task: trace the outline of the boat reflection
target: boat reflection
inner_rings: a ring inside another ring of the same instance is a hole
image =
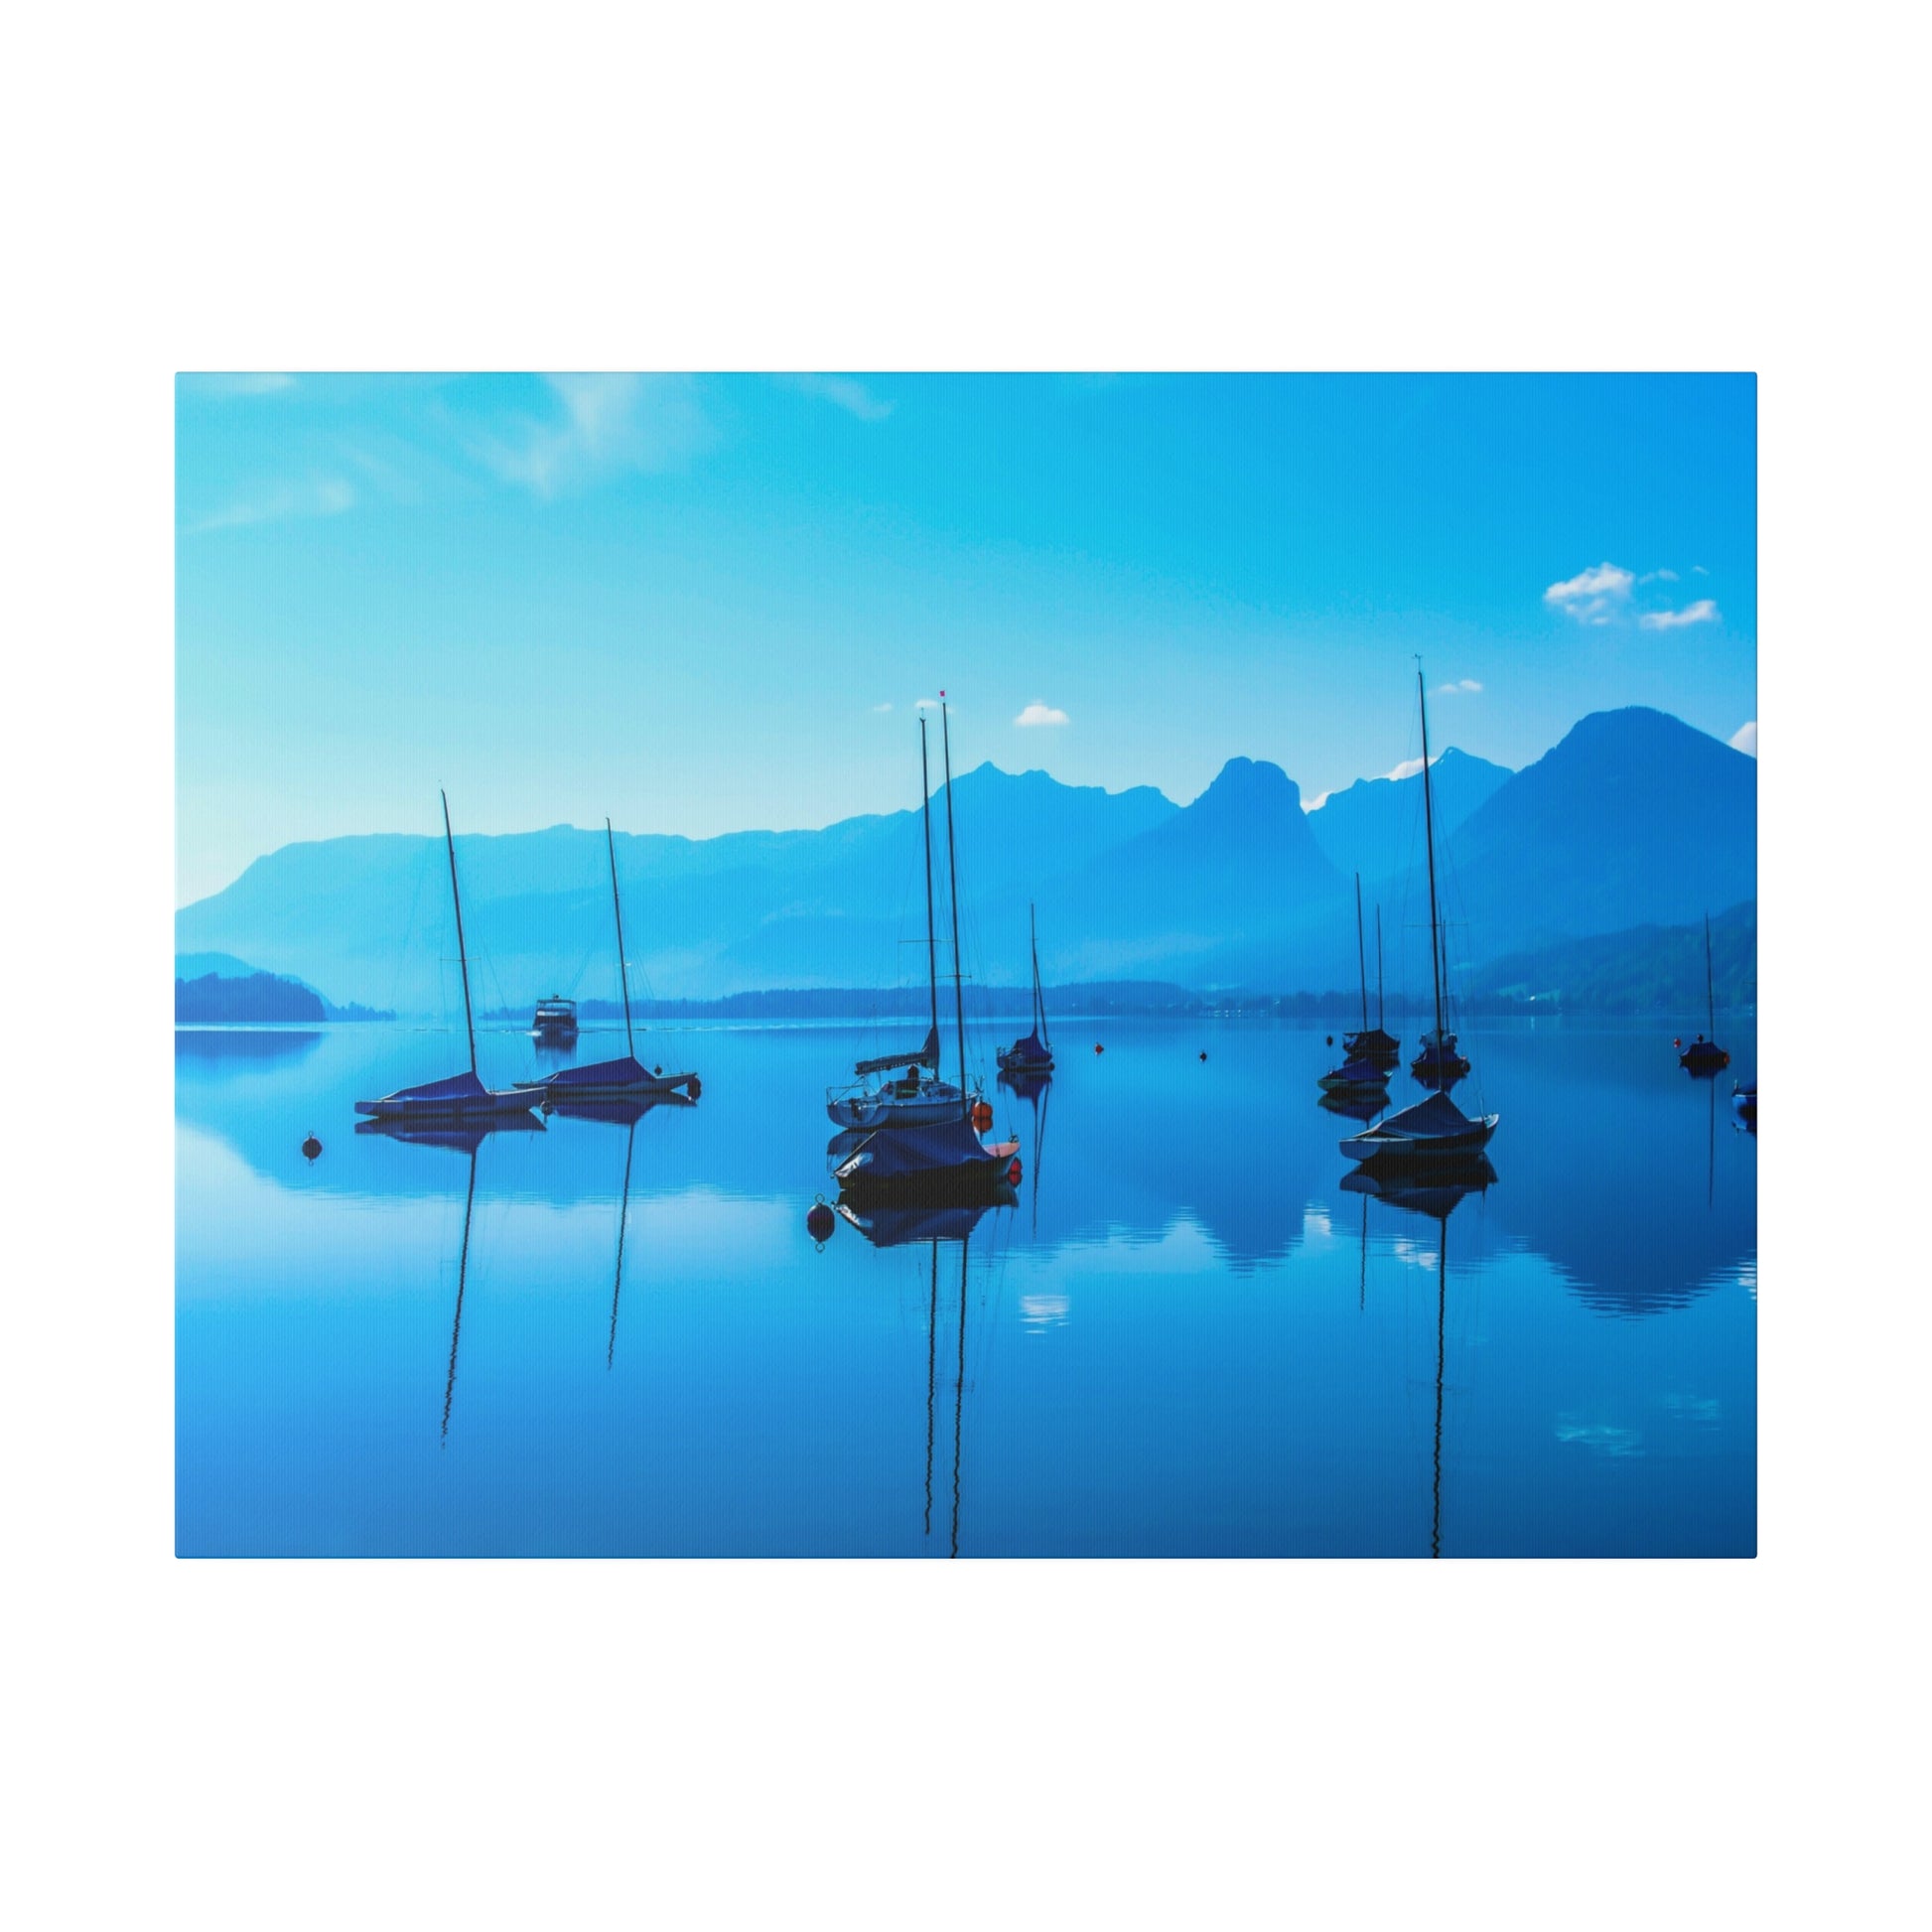
[[[356,1122],[357,1135],[374,1135],[411,1145],[433,1147],[466,1154],[469,1164],[453,1324],[440,1433],[442,1444],[447,1445],[452,1410],[465,1299],[477,1176],[477,1156],[483,1141],[496,1133],[544,1132],[543,1122],[532,1113],[496,1115],[468,1121],[456,1120],[435,1123],[379,1116]]]
[[[1341,1188],[1377,1198],[1400,1210],[1438,1221],[1438,1309],[1432,1471],[1431,1557],[1442,1556],[1442,1456],[1444,1417],[1447,1288],[1447,1223],[1458,1204],[1471,1193],[1483,1193],[1498,1177],[1486,1156],[1477,1154],[1451,1166],[1440,1163],[1427,1177],[1381,1175],[1360,1168],[1341,1177]]]
[[[1372,1093],[1365,1091],[1350,1092],[1333,1090],[1322,1092],[1315,1103],[1329,1113],[1368,1125],[1390,1109],[1390,1100],[1386,1088]]]
[[[1003,1199],[976,1203],[863,1204],[841,1197],[835,1211],[873,1246],[885,1249],[925,1243],[929,1249],[927,1323],[928,1349],[922,1534],[931,1536],[936,1423],[941,1246],[956,1241],[959,1251],[958,1310],[954,1363],[954,1404],[949,1558],[959,1555],[962,1498],[963,1395],[965,1382],[970,1243],[978,1223],[995,1206],[1017,1206],[1017,1193],[1006,1187]]]

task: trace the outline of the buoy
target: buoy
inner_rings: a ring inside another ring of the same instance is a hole
[[[1100,1054],[1104,1052],[1104,1047],[1100,1042],[1095,1042],[1094,1051],[1096,1055]]]
[[[1333,1035],[1325,1036],[1325,1043],[1331,1047],[1333,1044]]]
[[[1199,1052],[1199,1061],[1205,1062],[1208,1056],[1204,1049]]]
[[[658,1063],[654,1068],[654,1075],[661,1077],[663,1070],[661,1063]]]
[[[990,1105],[982,1099],[976,1100],[971,1110],[971,1119],[975,1128],[982,1132],[991,1127],[994,1119],[994,1112]]]
[[[301,1151],[307,1160],[313,1163],[323,1151],[323,1143],[311,1132],[301,1144]]]
[[[807,1232],[820,1249],[834,1232],[836,1222],[833,1211],[820,1197],[808,1211],[806,1217]]]
[[[1011,1162],[1007,1175],[1009,1184],[1016,1186],[1021,1182],[1023,1171],[1020,1159],[1016,1155]]]
[[[702,1089],[700,1079],[694,1074],[687,1083],[687,1093],[689,1098],[695,1101],[700,1097]]]

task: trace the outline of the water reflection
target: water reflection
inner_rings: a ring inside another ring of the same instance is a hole
[[[1482,1084],[1506,1120],[1494,1163],[1445,1185],[1351,1175],[1335,1145],[1355,1116],[1308,1101],[1324,1057],[1319,1032],[1227,1028],[1202,1062],[1197,1028],[1109,1024],[1106,1051],[1029,1092],[1000,1088],[994,1131],[1029,1154],[1028,1202],[842,1204],[834,1238],[815,1254],[801,1210],[822,1183],[824,1029],[710,1033],[705,1100],[576,1104],[500,1122],[346,1129],[352,1098],[420,1061],[423,1043],[401,1028],[178,1036],[180,1459],[185,1548],[754,1551],[1418,1551],[1425,1480],[1436,1548],[1688,1551],[1748,1546],[1753,1530],[1755,1140],[1714,1130],[1717,1108],[1644,1038],[1502,1030],[1482,1042]],[[1422,1225],[1455,1220],[1459,1331],[1481,1339],[1481,1372],[1447,1410],[1445,1242]],[[975,1508],[963,1509],[966,1356],[1000,1363],[975,1381]],[[439,1395],[448,1442],[459,1368],[467,1401],[458,1453],[439,1458],[426,1426]],[[478,1037],[484,1079],[500,1083],[529,1041]],[[1434,1405],[1421,1303],[1428,1271],[1438,1274]],[[1603,1474],[1605,1429],[1646,1445]],[[615,1373],[615,1339],[628,1319],[625,1373]]]
[[[1455,1209],[1470,1193],[1484,1193],[1496,1179],[1495,1170],[1483,1154],[1450,1164],[1437,1164],[1426,1176],[1386,1176],[1359,1168],[1342,1178],[1342,1188],[1364,1194],[1364,1244],[1366,1240],[1366,1197],[1377,1198],[1400,1211],[1433,1219],[1438,1223],[1438,1290],[1432,1469],[1431,1557],[1442,1556],[1442,1487],[1446,1339],[1448,1221]]]
[[[927,1351],[922,1536],[931,1535],[940,1303],[941,1247],[957,1244],[959,1257],[956,1350],[952,1370],[954,1404],[949,1557],[959,1555],[962,1494],[963,1441],[963,1394],[965,1385],[970,1251],[973,1234],[988,1211],[1017,1205],[1018,1195],[1011,1187],[1000,1189],[993,1200],[973,1204],[943,1203],[861,1206],[841,1198],[835,1212],[875,1247],[885,1249],[925,1244],[929,1252],[926,1327]]]

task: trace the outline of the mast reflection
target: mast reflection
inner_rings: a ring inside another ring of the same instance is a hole
[[[1432,1467],[1431,1557],[1439,1559],[1442,1553],[1442,1454],[1444,1420],[1447,1285],[1447,1224],[1455,1207],[1470,1193],[1483,1193],[1498,1177],[1486,1156],[1478,1155],[1452,1163],[1437,1163],[1427,1173],[1383,1174],[1359,1168],[1341,1177],[1341,1188],[1377,1197],[1400,1210],[1433,1219],[1439,1224],[1438,1253],[1438,1311]],[[1364,1238],[1365,1242],[1367,1204],[1364,1200]]]
[[[932,1535],[932,1498],[936,1411],[937,1338],[939,1313],[939,1252],[943,1243],[958,1242],[959,1274],[949,1557],[959,1555],[963,1480],[963,1395],[965,1379],[970,1244],[977,1223],[994,1207],[1018,1205],[1017,1192],[1002,1186],[995,1199],[970,1205],[898,1203],[862,1207],[841,1197],[835,1211],[874,1247],[891,1248],[926,1243],[929,1249],[928,1290],[928,1363],[922,1536]]]
[[[467,1155],[469,1162],[456,1302],[440,1430],[441,1443],[447,1446],[453,1401],[466,1291],[477,1176],[477,1157],[483,1140],[494,1133],[544,1132],[543,1122],[533,1113],[507,1113],[468,1122],[454,1120],[438,1124],[414,1123],[391,1116],[380,1116],[356,1122],[357,1135],[374,1135],[411,1145],[432,1147]]]

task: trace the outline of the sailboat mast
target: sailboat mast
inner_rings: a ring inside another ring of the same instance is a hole
[[[1379,903],[1377,913],[1378,947],[1378,990],[1377,1023],[1378,1030],[1385,1030],[1384,983],[1383,943],[1382,926]]]
[[[1042,1044],[1046,1043],[1043,1009],[1043,1003],[1037,959],[1035,907],[1030,901],[1030,936],[1033,972],[1033,983],[1035,1014],[1035,1026]]]
[[[921,739],[921,758],[926,908],[928,936],[929,1011],[931,1035],[936,1039],[938,1028],[936,982],[936,945],[934,933],[929,778],[925,718],[921,716],[919,720]]]
[[[1707,993],[1709,1035],[1715,1042],[1715,1001],[1709,916],[1707,911],[1705,918],[1705,928],[1707,959]]]
[[[627,979],[613,832],[610,820],[607,815],[607,845],[609,849],[623,1008],[627,1048],[634,1059],[634,1043],[627,988]]]
[[[1443,1050],[1442,962],[1439,951],[1440,917],[1438,902],[1433,828],[1433,793],[1431,785],[1426,701],[1422,666],[1418,658],[1418,682],[1423,752],[1426,835],[1428,855],[1431,908],[1431,945],[1436,1017],[1436,1044],[1439,1055]]]
[[[467,966],[467,950],[464,937],[453,839],[445,789],[441,794],[446,828],[446,841],[452,886],[466,1012],[466,1025],[469,1040],[471,1069],[474,1076],[477,1072],[477,1060],[470,985]]]
[[[1366,997],[1365,952],[1360,876],[1358,871],[1354,876],[1357,910],[1358,942],[1358,967],[1360,978],[1362,1032],[1367,1033],[1368,1027]]]
[[[954,833],[952,785],[949,751],[949,724],[942,691],[942,745],[946,785],[948,859],[954,968],[960,1093],[963,1113],[968,1111],[963,1022],[963,996],[957,899],[956,851]]]

